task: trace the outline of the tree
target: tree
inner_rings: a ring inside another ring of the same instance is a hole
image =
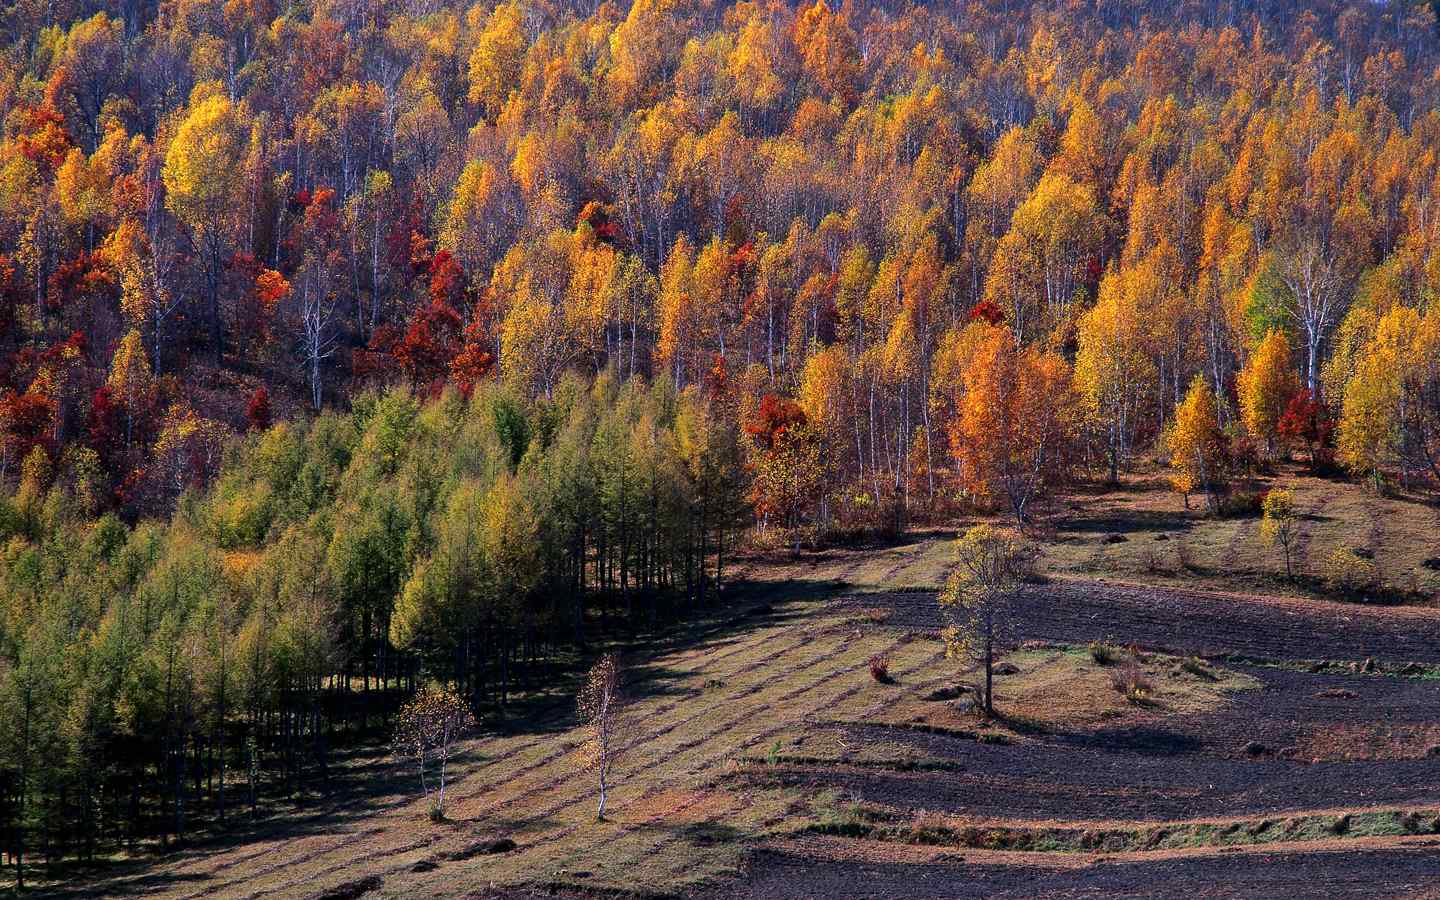
[[[624,741],[625,735],[624,706],[618,658],[612,653],[603,656],[591,667],[577,700],[579,715],[586,726],[589,735],[583,751],[589,767],[597,775],[599,795],[596,820],[604,820],[611,769],[625,749]]]
[[[964,658],[983,663],[985,675],[982,700],[985,713],[994,716],[993,687],[993,665],[996,646],[1004,640],[1013,618],[1013,602],[1025,580],[1033,570],[1035,550],[1016,533],[986,525],[977,525],[967,530],[954,544],[956,564],[939,598],[940,608],[948,624],[942,632],[948,658]]]
[[[1334,422],[1325,406],[1307,389],[1302,388],[1292,396],[1283,415],[1277,425],[1277,432],[1289,441],[1303,443],[1312,469],[1316,468],[1320,451],[1330,443],[1334,430]]]
[[[756,420],[745,427],[755,440],[751,497],[757,516],[767,524],[773,520],[783,528],[791,529],[798,547],[800,524],[805,514],[815,506],[824,487],[828,466],[822,432],[808,421],[798,404],[768,394],[762,401]]]
[[[438,821],[443,820],[448,759],[456,740],[467,730],[475,726],[474,718],[465,703],[455,693],[443,688],[424,688],[402,707],[398,715],[395,736],[395,743],[416,758],[422,789],[422,796],[430,805],[431,819]],[[427,758],[435,758],[438,781],[432,802],[429,783],[426,778]]]
[[[1167,438],[1173,485],[1185,496],[1185,505],[1189,508],[1189,494],[1197,489],[1205,492],[1208,509],[1215,512],[1228,461],[1225,435],[1219,427],[1215,397],[1204,377],[1197,374],[1184,399],[1177,409]]]
[[[63,54],[51,85],[51,93],[71,100],[89,139],[89,146],[92,151],[99,145],[101,136],[101,111],[111,91],[124,78],[124,52],[121,20],[111,18],[101,11],[93,16],[75,23],[65,37]]]
[[[511,90],[519,80],[526,50],[526,40],[522,25],[522,14],[518,4],[514,2],[500,3],[494,8],[469,60],[469,100],[482,106],[491,118],[498,115]]]
[[[246,419],[248,428],[253,431],[264,431],[270,427],[272,420],[272,409],[268,390],[264,385],[260,385],[251,395],[247,402],[246,411]]]
[[[1268,456],[1274,454],[1280,424],[1295,395],[1300,389],[1297,376],[1292,366],[1290,346],[1282,330],[1274,329],[1267,334],[1239,374],[1237,386],[1243,422],[1250,434],[1262,440]]]
[[[1041,490],[1060,481],[1066,473],[1075,412],[1069,368],[1059,356],[1017,346],[1012,331],[980,322],[974,325],[979,344],[965,362],[950,428],[950,442],[961,482],[969,494],[983,501],[1002,493],[1018,526],[1024,526],[1031,502]]]
[[[133,441],[135,421],[148,409],[152,387],[152,375],[146,359],[139,332],[133,328],[124,337],[115,352],[107,385],[120,400],[126,412],[126,431],[125,438],[127,446]]]
[[[1144,325],[1146,313],[1120,273],[1112,272],[1102,282],[1097,304],[1081,316],[1078,331],[1078,347],[1075,365],[1075,381],[1091,425],[1102,434],[1108,457],[1110,482],[1117,483],[1120,464],[1127,455],[1139,423],[1142,399],[1154,383],[1157,373],[1149,355]]]
[[[1277,546],[1283,551],[1286,568],[1287,578],[1293,579],[1292,554],[1295,542],[1298,536],[1299,517],[1295,508],[1293,492],[1287,489],[1273,489],[1266,493],[1263,503],[1263,518],[1261,523],[1260,534],[1263,541],[1272,547]]]
[[[162,174],[168,206],[188,228],[204,264],[209,305],[208,312],[214,358],[218,364],[224,351],[220,298],[222,272],[236,228],[236,199],[242,194],[244,171],[241,161],[247,145],[242,112],[222,93],[205,94],[197,88],[198,97],[177,130],[166,156]]]

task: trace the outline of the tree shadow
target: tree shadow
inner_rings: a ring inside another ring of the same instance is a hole
[[[713,688],[704,668],[688,672],[654,662],[659,657],[705,645],[725,652],[758,630],[805,618],[810,604],[836,596],[846,587],[842,581],[770,581],[740,579],[729,582],[713,606],[686,611],[687,619],[628,633],[600,631],[597,622],[587,622],[589,645],[564,651],[530,670],[526,683],[535,689],[513,695],[504,704],[485,703],[482,710],[483,727],[451,755],[452,786],[461,797],[467,771],[494,759],[486,753],[485,736],[558,735],[575,727],[575,695],[590,659],[612,650],[635,658],[627,668],[626,687],[631,699],[700,697]],[[147,841],[135,857],[59,863],[46,878],[42,895],[65,898],[138,895],[179,889],[188,884],[208,882],[223,890],[230,877],[219,868],[187,872],[156,869],[160,865],[173,866],[261,841],[289,841],[319,834],[343,835],[359,831],[376,812],[415,805],[417,827],[428,827],[413,761],[394,755],[386,738],[373,736],[330,753],[329,773],[316,792],[280,797],[270,790],[259,817],[251,819],[240,802],[244,789],[236,786],[230,819],[223,825],[197,817],[192,835],[185,843],[163,850]],[[475,846],[510,831],[523,843],[523,833],[547,826],[546,821],[523,816],[500,820],[452,819],[451,828],[475,831]],[[723,826],[680,826],[677,834],[700,845],[734,839]],[[447,805],[454,816],[454,796],[447,793]],[[270,848],[256,848],[254,854],[267,854]]]
[[[1070,517],[1056,523],[1057,533],[1097,534],[1128,534],[1135,533],[1189,531],[1194,525],[1193,519],[1182,512],[1175,512],[1151,510],[1130,510],[1108,515]]]

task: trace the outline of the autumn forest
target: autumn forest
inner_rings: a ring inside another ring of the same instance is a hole
[[[793,552],[981,515],[1023,534],[1042,527],[1062,487],[1112,485],[1141,460],[1157,461],[1180,506],[1219,517],[1237,504],[1236,482],[1283,462],[1372,491],[1435,492],[1440,481],[1440,55],[1435,8],[1414,0],[931,2],[445,0],[16,0],[0,8],[0,843],[14,876],[185,839],[329,779],[336,753],[388,733],[396,709],[422,684],[443,683],[483,718],[585,660],[597,641],[632,638],[717,608],[736,552]]]

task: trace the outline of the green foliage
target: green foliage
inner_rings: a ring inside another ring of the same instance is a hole
[[[1245,299],[1244,315],[1248,336],[1256,343],[1261,342],[1272,330],[1287,333],[1293,322],[1287,310],[1292,308],[1294,300],[1290,289],[1273,267],[1273,260],[1268,262],[1254,278]]]
[[[420,675],[434,677],[466,708],[505,699],[542,655],[584,640],[597,611],[613,616],[617,597],[639,624],[711,601],[744,509],[737,434],[698,394],[635,382],[586,384],[577,379],[559,383],[550,401],[528,402],[483,384],[467,399],[452,391],[423,404],[402,391],[361,396],[351,414],[327,413],[308,423],[280,423],[235,445],[208,492],[189,491],[169,521],[127,525],[112,514],[88,520],[79,494],[63,483],[41,490],[49,474],[36,456],[22,497],[0,496],[0,773],[25,770],[17,815],[29,841],[73,853],[75,840],[105,831],[183,837],[205,816],[249,802],[266,783],[283,792],[323,782],[334,736],[363,732],[395,708]],[[141,816],[116,825],[98,816],[96,802],[115,780],[138,785]]]

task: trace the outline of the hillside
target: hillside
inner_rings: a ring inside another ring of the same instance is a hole
[[[1224,572],[1236,584],[1282,576],[1249,535],[1254,519],[1219,522],[1147,499],[1143,478],[1133,494],[1106,495],[1119,510],[1102,531],[1085,519],[1059,524],[1045,551],[1052,579],[1027,591],[1016,630],[1026,646],[1006,658],[1019,671],[1001,679],[995,723],[956,710],[944,689],[966,680],[964,663],[944,660],[934,595],[950,563],[946,535],[924,534],[894,546],[807,553],[794,560],[749,559],[721,617],[676,630],[629,654],[627,689],[636,704],[609,823],[593,822],[595,785],[578,765],[581,736],[566,697],[537,698],[533,713],[467,742],[458,763],[449,823],[430,826],[406,762],[365,750],[348,760],[333,792],[255,829],[80,889],[156,891],[162,896],[318,896],[327,886],[372,885],[376,896],[446,895],[498,885],[524,893],[558,885],[574,891],[715,892],[725,896],[865,896],[954,891],[958,878],[981,895],[1117,888],[1164,880],[1173,896],[1196,890],[1352,896],[1419,888],[1440,875],[1429,860],[1440,800],[1429,788],[1427,754],[1440,744],[1440,715],[1431,684],[1440,677],[1440,614],[1432,602],[1387,606],[1178,587],[1176,574],[1137,568],[1126,544],[1105,544],[1109,533],[1152,539],[1157,505],[1173,538],[1250,562]],[[1434,509],[1377,499],[1342,483],[1318,490],[1297,479],[1311,517],[1310,554],[1350,547],[1357,519],[1389,523],[1386,560],[1433,549],[1426,531],[1401,525]],[[1089,653],[1090,641],[1138,647],[1157,686],[1152,704],[1128,705]],[[885,652],[895,684],[877,684],[867,666]],[[493,855],[485,848],[506,837],[517,849]],[[1197,653],[1204,663],[1192,672],[1178,665]],[[1212,565],[1198,548],[1194,565]]]
[[[634,704],[608,822],[594,822],[595,784],[577,763],[582,737],[563,698],[466,742],[457,763],[448,823],[431,825],[405,762],[365,751],[346,762],[338,790],[255,828],[76,888],[167,896],[517,896],[606,892],[732,896],[1027,896],[1146,889],[1166,896],[1303,892],[1310,897],[1421,893],[1440,876],[1433,852],[1440,805],[1427,774],[1440,732],[1433,685],[1440,676],[1440,613],[1432,603],[1396,607],[1155,586],[1063,574],[1026,590],[1017,620],[1022,647],[1004,658],[1015,670],[999,679],[995,721],[961,709],[948,689],[967,680],[964,663],[944,659],[934,597],[946,543],[938,535],[882,549],[835,550],[782,563],[751,560],[727,601],[733,614],[675,632],[628,655],[626,688]],[[1132,705],[1109,684],[1132,645],[1155,688],[1150,701]],[[873,680],[868,662],[886,654],[892,683]],[[1098,664],[1091,641],[1114,643],[1117,660]],[[515,849],[491,852],[505,838]]]
[[[1440,816],[1424,775],[1440,748],[1432,696],[1440,568],[1440,0],[122,0],[13,0],[0,6],[0,876],[16,893],[328,896],[500,893],[783,895],[975,893],[1433,893],[1425,847]]]

